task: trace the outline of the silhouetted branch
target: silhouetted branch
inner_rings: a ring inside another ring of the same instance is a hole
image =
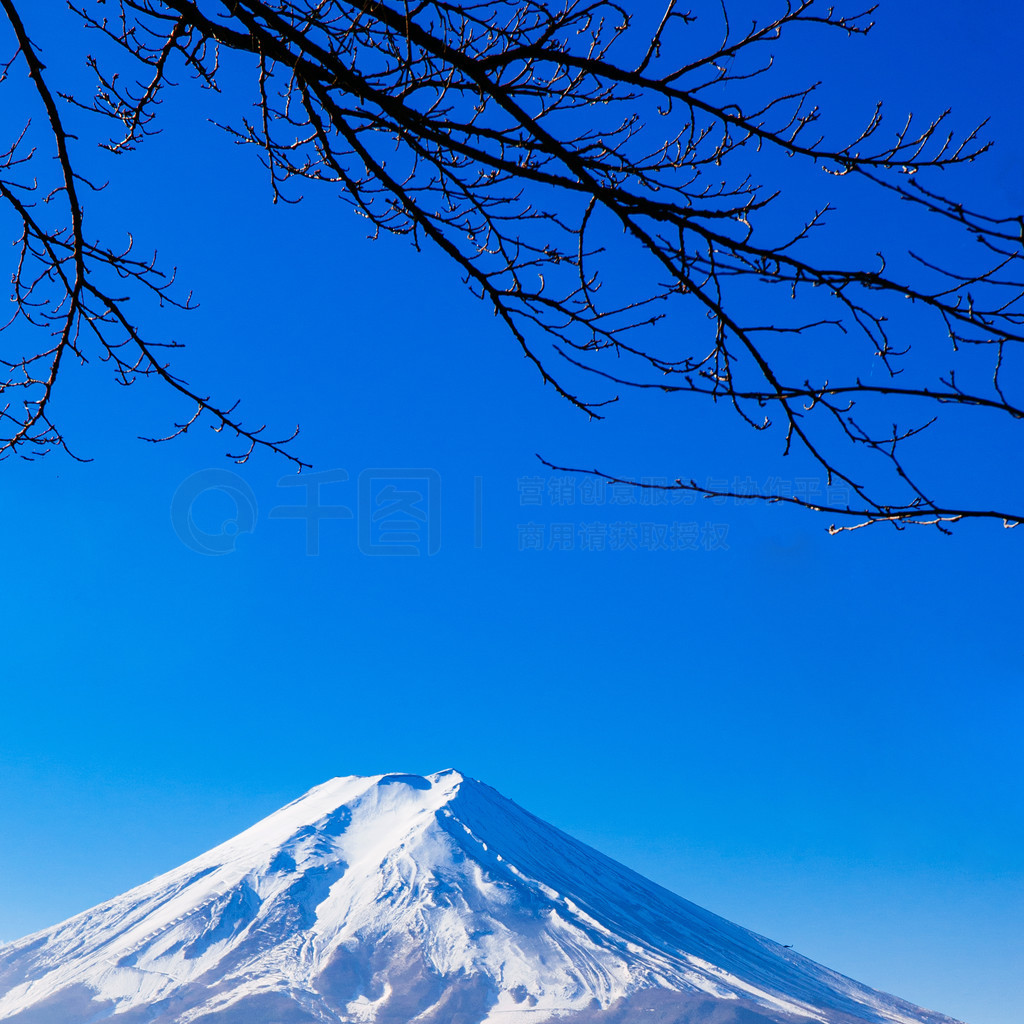
[[[924,123],[908,116],[890,136],[881,103],[848,141],[832,141],[812,85],[795,89],[775,86],[774,56],[799,26],[853,36],[869,32],[874,8],[846,16],[816,0],[788,0],[761,6],[773,13],[737,32],[724,9],[708,5],[723,30],[719,44],[697,53],[691,36],[696,15],[672,4],[649,21],[608,0],[491,0],[466,3],[357,0],[99,0],[72,8],[140,68],[137,79],[94,62],[98,91],[86,107],[117,124],[107,148],[125,154],[156,129],[160,97],[175,75],[215,90],[227,54],[249,72],[253,115],[222,127],[263,161],[274,201],[296,202],[295,184],[328,186],[368,222],[371,236],[389,232],[443,252],[560,396],[595,418],[616,395],[585,396],[561,371],[586,370],[595,383],[725,403],[756,431],[779,430],[782,453],[798,452],[854,496],[847,508],[766,497],[865,522],[949,524],[968,517],[1020,522],[1019,515],[934,499],[910,469],[911,443],[948,405],[1005,418],[1009,430],[1023,417],[1018,346],[1024,339],[1024,217],[983,214],[935,189],[931,179],[986,152],[977,129],[960,136],[947,128],[948,111]],[[206,414],[254,446],[283,449],[174,377],[99,279],[106,271],[170,301],[169,284],[153,266],[86,241],[66,132],[13,0],[1,0],[48,120],[64,179],[55,192],[67,210],[66,227],[48,228],[35,219],[35,188],[23,178],[34,157],[18,139],[7,153],[0,193],[25,227],[15,283],[20,317],[56,338],[39,353],[14,361],[5,392],[31,394],[5,448],[64,444],[48,415],[58,370],[67,352],[86,359],[83,331],[126,382],[135,374],[156,375],[196,403],[196,415],[175,427],[172,437]],[[926,214],[979,243],[987,263],[960,265],[912,243],[907,252],[850,265],[831,259],[827,224],[844,196]],[[625,286],[612,276],[611,229],[643,269],[640,284]],[[786,182],[821,171],[832,177],[829,198],[815,207]],[[911,336],[892,317],[896,301],[913,305]],[[867,452],[878,467],[866,476],[856,451]],[[688,482],[674,487],[723,495]],[[992,356],[979,373],[978,352]],[[886,379],[866,379],[879,366]]]

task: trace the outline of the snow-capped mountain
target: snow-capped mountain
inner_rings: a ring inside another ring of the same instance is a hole
[[[110,1019],[119,1024],[536,1024],[555,1019],[573,1024],[784,1024],[810,1020],[835,1024],[952,1024],[950,1019],[872,990],[681,899],[528,813],[483,784],[448,770],[431,776],[393,775],[339,778],[321,785],[236,837],[165,875],[45,931],[0,947],[0,1020],[12,1024],[83,1024]]]

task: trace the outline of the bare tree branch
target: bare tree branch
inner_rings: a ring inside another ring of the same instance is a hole
[[[922,124],[910,116],[890,133],[880,103],[852,139],[833,141],[814,98],[817,86],[783,87],[774,58],[799,32],[866,34],[874,8],[846,16],[818,0],[778,0],[767,17],[737,32],[725,10],[709,3],[706,18],[721,18],[721,42],[700,51],[692,36],[697,15],[671,4],[648,22],[609,0],[485,0],[478,2],[343,0],[82,0],[72,9],[138,67],[138,78],[93,62],[98,88],[91,101],[70,100],[116,123],[107,148],[127,153],[156,129],[161,94],[177,76],[217,90],[223,59],[250,73],[252,110],[222,127],[264,163],[274,201],[296,202],[296,184],[327,186],[366,220],[372,236],[390,232],[443,253],[561,397],[596,418],[617,394],[584,395],[575,379],[637,391],[724,404],[756,431],[779,431],[782,453],[796,453],[853,495],[846,507],[769,497],[858,522],[947,526],[964,518],[998,518],[1013,526],[1024,516],[933,496],[912,470],[914,439],[950,407],[1020,430],[1020,343],[1024,341],[1024,216],[983,213],[937,189],[935,176],[976,160],[988,147],[977,130],[958,136],[947,128],[948,111]],[[7,450],[64,444],[48,413],[62,358],[98,349],[125,382],[136,374],[156,375],[195,402],[195,415],[170,433],[183,432],[204,414],[244,439],[243,460],[258,445],[288,452],[173,376],[100,279],[107,273],[170,302],[169,283],[151,264],[87,241],[68,139],[41,65],[12,0],[0,0],[48,120],[63,177],[55,192],[68,210],[65,227],[45,227],[34,212],[34,187],[24,177],[35,156],[16,139],[1,165],[0,194],[22,219],[22,256],[14,278],[19,316],[56,339],[40,352],[12,361],[4,392],[26,394],[24,418],[6,409]],[[918,244],[853,265],[831,258],[829,223],[845,200],[927,217],[974,241],[980,258],[953,263]],[[616,282],[612,246],[630,251],[643,271],[639,285]],[[831,188],[816,206],[788,181],[819,182],[823,172]],[[682,478],[674,487],[727,496]],[[909,302],[912,331],[901,326]]]

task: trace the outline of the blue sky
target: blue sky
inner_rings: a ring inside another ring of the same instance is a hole
[[[186,411],[148,382],[121,390],[97,363],[67,376],[59,401],[66,429],[85,464],[60,456],[0,464],[0,528],[6,541],[0,606],[6,641],[0,681],[0,939],[11,939],[57,921],[180,863],[333,775],[458,768],[690,899],[872,985],[976,1024],[1012,1024],[1024,999],[1022,757],[1024,710],[1019,591],[1024,533],[968,524],[953,535],[874,528],[830,539],[820,517],[729,502],[653,505],[619,494],[594,505],[583,478],[558,480],[533,458],[674,476],[682,459],[699,474],[817,488],[723,419],[633,402],[600,424],[559,403],[447,265],[392,241],[367,244],[359,221],[325,198],[272,209],[260,170],[202,124],[187,95],[168,108],[167,132],[115,167],[94,216],[121,217],[196,289],[200,311],[158,323],[189,345],[176,364],[196,383],[282,430],[303,424],[296,450],[325,474],[319,499],[339,514],[321,522],[316,554],[307,554],[306,522],[280,513],[301,500],[288,464],[265,454],[240,467],[223,458],[225,439],[202,428],[167,446],[138,442]],[[873,39],[843,49],[850,64],[827,67],[841,115],[854,118],[878,92],[897,110],[954,106],[961,127],[990,115],[997,149],[974,169],[973,187],[998,206],[1024,209],[1024,139],[1016,105],[1023,20],[1017,4],[991,3],[981,14],[944,0],[927,12],[884,3]],[[437,553],[389,558],[366,506],[429,480]],[[1021,445],[976,434],[934,457],[964,455],[990,487],[1021,504]],[[250,514],[227,555],[202,554],[180,536],[183,513],[208,535],[239,514],[225,478]],[[80,44],[70,32],[51,43],[65,62]],[[636,550],[608,550],[611,533],[636,540]],[[183,146],[183,131],[196,133],[202,156]]]

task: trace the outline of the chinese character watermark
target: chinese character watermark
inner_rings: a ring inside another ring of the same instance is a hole
[[[351,509],[343,505],[324,504],[321,500],[321,489],[327,485],[348,482],[349,476],[345,470],[339,469],[320,472],[298,474],[281,478],[278,482],[278,487],[305,487],[305,504],[276,506],[269,513],[270,519],[306,519],[306,555],[316,555],[320,554],[320,524],[323,519],[352,519],[353,515]]]
[[[728,542],[729,524],[707,521],[703,523],[678,521],[662,522],[616,520],[612,522],[588,521],[578,523],[554,522],[549,524],[534,522],[517,524],[517,550],[524,552],[530,551],[635,552],[729,551],[730,546]]]
[[[341,469],[295,474],[280,478],[276,487],[290,491],[291,501],[280,501],[265,514],[268,520],[290,520],[304,522],[306,555],[315,556],[321,552],[326,522],[356,521],[356,542],[361,553],[373,556],[432,556],[441,548],[441,478],[435,469],[366,469],[359,474],[353,496],[349,472]],[[179,539],[195,553],[221,556],[235,551],[240,536],[254,532],[259,514],[255,494],[246,479],[226,469],[207,469],[191,475],[176,489],[171,502],[171,527]],[[474,547],[482,547],[482,477],[474,479]]]
[[[438,553],[441,544],[440,523],[440,475],[433,469],[386,470],[373,469],[360,472],[358,483],[359,505],[358,537],[359,551],[369,555],[432,555]]]
[[[786,480],[773,475],[759,482],[749,475],[729,478],[706,477],[703,482],[695,481],[693,486],[679,486],[665,477],[642,477],[636,484],[607,480],[600,477],[559,474],[548,476],[526,476],[517,478],[518,503],[522,507],[541,507],[562,508],[573,505],[598,506],[664,506],[693,505],[701,500],[719,508],[731,504],[738,506],[750,505],[759,500],[794,499],[807,503],[842,508],[851,500],[850,486],[818,477],[798,477]]]

